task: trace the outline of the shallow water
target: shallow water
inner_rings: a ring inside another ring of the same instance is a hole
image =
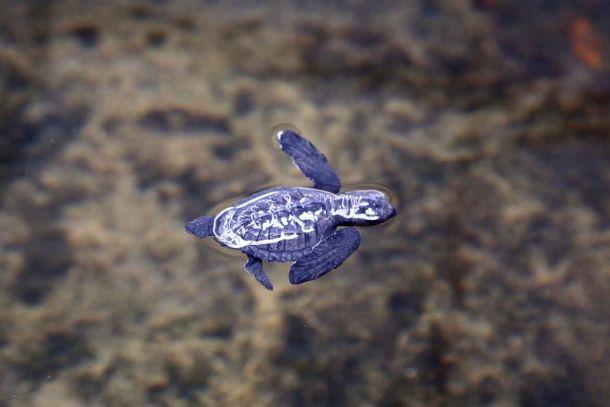
[[[606,378],[610,376],[610,75],[610,6],[601,1],[415,1],[263,2],[251,7],[238,2],[159,1],[143,2],[3,1],[0,17],[0,368],[0,405],[318,406],[385,405],[425,406],[436,405],[602,406],[610,403]],[[389,187],[399,203],[399,214],[390,224],[361,229],[363,245],[343,266],[314,282],[292,287],[287,281],[288,264],[264,264],[276,288],[269,293],[243,270],[244,256],[229,256],[183,232],[185,221],[268,185],[308,185],[276,145],[273,128],[289,122],[325,153],[347,189],[372,183]]]

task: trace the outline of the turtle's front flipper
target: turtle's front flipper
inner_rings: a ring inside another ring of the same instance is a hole
[[[257,281],[267,289],[269,290],[273,290],[273,286],[270,279],[265,273],[263,269],[262,262],[260,259],[250,256],[249,255],[245,265],[245,270],[249,273],[253,275]]]
[[[185,224],[185,228],[187,232],[199,238],[203,238],[210,237],[214,236],[213,229],[214,217],[208,216],[201,216]]]
[[[327,273],[341,265],[359,246],[360,242],[360,235],[356,228],[351,227],[336,231],[330,236],[320,243],[314,248],[313,252],[297,260],[292,266],[289,275],[289,281],[293,284],[298,284],[317,279]]]
[[[304,174],[307,177],[314,182],[315,188],[321,189],[335,193],[339,192],[340,188],[340,181],[338,177],[331,168],[325,156],[317,150],[315,146],[308,141],[297,134],[289,130],[280,130],[277,134],[281,149],[291,156],[293,162]]]

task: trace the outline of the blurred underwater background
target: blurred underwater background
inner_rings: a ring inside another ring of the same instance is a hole
[[[610,406],[610,233],[610,3],[606,0],[467,0],[151,1],[3,0],[0,8],[0,406]],[[264,264],[276,288],[269,293],[243,270],[244,256],[230,256],[184,232],[184,222],[269,185],[309,185],[278,147],[272,131],[280,123],[290,123],[324,152],[346,186],[377,182],[393,190],[399,202],[399,215],[388,224],[361,229],[362,246],[343,266],[314,282],[292,287],[287,280],[289,264]]]

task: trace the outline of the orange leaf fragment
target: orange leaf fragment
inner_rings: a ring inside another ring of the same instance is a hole
[[[602,67],[602,38],[593,28],[589,20],[583,17],[576,17],[571,21],[569,37],[572,51],[579,61],[591,68],[597,70]]]

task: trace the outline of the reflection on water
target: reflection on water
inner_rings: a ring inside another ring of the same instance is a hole
[[[4,2],[0,19],[0,369],[0,404],[7,405],[562,405],[605,405],[609,403],[610,270],[609,83],[610,6],[597,0],[516,2],[498,1],[264,2],[249,6],[239,3],[180,0],[143,2]],[[292,287],[286,280],[287,265],[269,266],[277,289],[269,294],[243,271],[243,259],[220,255],[217,245],[194,240],[183,231],[185,221],[269,185],[308,184],[275,145],[272,126],[289,122],[326,154],[347,190],[371,186],[387,190],[400,214],[387,225],[362,229],[363,246],[338,270],[314,282]]]

